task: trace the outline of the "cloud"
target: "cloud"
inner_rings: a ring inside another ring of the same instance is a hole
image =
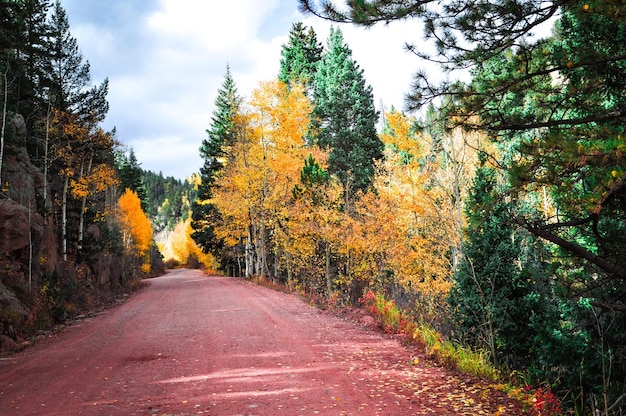
[[[218,7],[214,1],[180,0],[162,0],[162,10],[150,16],[148,20],[148,28],[167,43],[173,43],[178,45],[182,42],[189,44],[199,44],[204,51],[211,52],[218,52],[229,51],[255,39],[259,27],[279,4],[277,0],[233,0],[220,2]]]
[[[422,48],[433,48],[421,39],[422,31],[421,24],[413,20],[396,21],[387,25],[380,23],[369,28],[343,24],[338,25],[308,15],[302,22],[308,26],[313,27],[324,47],[332,24],[341,30],[345,41],[352,51],[354,59],[363,70],[366,83],[372,86],[377,109],[388,111],[392,106],[401,111],[405,106],[405,95],[409,90],[415,73],[420,69],[424,69],[431,77],[432,81],[442,81],[445,76],[434,64],[421,61],[405,49],[405,44],[418,42]]]
[[[157,173],[162,172],[164,176],[173,176],[179,179],[185,179],[186,176],[181,176],[174,174],[177,172],[198,172],[202,164],[201,158],[197,157],[199,145],[193,141],[187,140],[179,135],[170,136],[161,135],[157,136],[140,136],[128,143],[134,150],[138,157],[138,161],[141,165],[143,169],[147,169]],[[167,164],[162,163],[164,155],[167,155],[168,160]]]

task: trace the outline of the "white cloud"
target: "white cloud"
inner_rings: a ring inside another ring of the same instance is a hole
[[[200,158],[195,156],[198,152],[199,144],[198,145],[193,141],[177,135],[173,136],[151,136],[139,137],[127,143],[134,149],[137,158],[143,169],[150,170],[157,173],[162,172],[164,176],[173,176],[182,180],[189,176],[194,172],[198,172],[202,164]],[[167,164],[163,164],[165,156],[167,159]]]
[[[218,6],[214,0],[205,1],[191,0],[161,0],[162,10],[152,15],[148,20],[148,27],[164,38],[175,42],[180,41],[201,44],[206,51],[227,51],[234,47],[238,47],[255,38],[259,27],[266,17],[270,13],[278,6],[278,1],[274,0],[238,0],[220,1]]]
[[[114,55],[114,36],[110,29],[90,24],[83,24],[72,30],[73,35],[77,38],[81,39],[81,45],[84,44],[89,45],[89,49],[90,55],[87,60],[96,59],[100,59],[103,57],[110,57]]]

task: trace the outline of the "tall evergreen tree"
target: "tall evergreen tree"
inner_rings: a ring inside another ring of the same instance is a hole
[[[236,86],[231,74],[229,65],[226,70],[222,85],[218,92],[213,113],[211,125],[207,131],[208,137],[204,139],[200,148],[200,154],[204,161],[203,165],[200,170],[201,182],[198,189],[197,197],[192,206],[192,227],[194,231],[192,237],[203,250],[218,255],[222,245],[214,233],[214,225],[219,219],[219,213],[214,204],[207,202],[212,198],[216,175],[224,168],[224,161],[227,156],[226,147],[232,145],[236,139],[235,118],[239,113],[242,100],[238,94]]]
[[[365,83],[363,71],[353,59],[351,49],[344,42],[342,32],[336,28],[331,28],[326,48],[318,67],[314,85],[315,90],[314,131],[317,135],[317,142],[321,148],[330,149],[329,162],[329,173],[337,175],[343,183],[346,203],[350,203],[357,191],[367,191],[373,178],[375,161],[382,158],[383,145],[376,132],[378,114],[374,107],[372,88]]]
[[[144,212],[148,213],[149,206],[148,203],[147,192],[144,180],[144,173],[140,163],[138,162],[133,148],[131,148],[128,157],[124,156],[120,167],[119,168],[119,172],[121,184],[121,189],[124,190],[127,188],[135,192],[141,201],[141,207]]]
[[[537,305],[537,296],[529,296],[532,290],[533,283],[523,271],[521,260],[520,236],[515,225],[511,221],[510,205],[499,196],[497,172],[485,164],[486,157],[483,153],[480,160],[482,164],[477,171],[466,208],[468,223],[466,231],[465,254],[454,277],[455,284],[450,292],[449,299],[457,325],[462,331],[462,337],[473,344],[489,350],[495,363],[502,362],[505,356],[524,356],[528,353],[530,344],[529,327],[530,318]]]
[[[21,17],[23,24],[22,40],[16,52],[20,62],[20,69],[23,76],[17,83],[19,92],[16,108],[18,112],[24,116],[29,127],[29,131],[35,132],[37,121],[46,116],[48,108],[47,97],[42,88],[42,82],[44,78],[44,63],[48,57],[48,52],[45,47],[50,28],[48,17],[51,4],[49,0],[22,0],[21,5]]]
[[[475,80],[469,84],[446,80],[438,84],[431,81],[425,72],[417,72],[407,102],[409,108],[418,109],[435,99],[446,98],[448,121],[487,131],[495,141],[505,144],[518,152],[510,169],[514,187],[524,193],[543,186],[562,211],[559,218],[546,215],[519,218],[519,222],[532,233],[563,248],[589,267],[591,273],[598,272],[622,282],[618,296],[598,302],[609,309],[626,311],[624,301],[626,274],[626,245],[623,238],[626,216],[622,207],[626,192],[624,148],[623,140],[626,115],[626,57],[626,15],[623,3],[610,1],[587,2],[583,1],[560,2],[483,0],[479,1],[389,0],[356,1],[300,0],[302,9],[334,21],[352,22],[365,26],[411,18],[424,22],[426,42],[433,42],[434,50],[408,44],[409,50],[421,58],[436,64],[444,71],[472,69]],[[555,29],[551,38],[536,37],[537,29],[555,19]]]
[[[68,242],[72,226],[68,211],[78,210],[80,219],[78,226],[79,240],[82,232],[84,210],[78,206],[73,206],[71,198],[76,196],[75,185],[89,175],[94,167],[102,163],[112,165],[113,161],[111,157],[113,142],[108,135],[102,135],[98,125],[106,117],[109,107],[106,97],[108,92],[108,80],[103,81],[102,85],[92,87],[89,63],[84,61],[76,40],[71,33],[66,12],[57,0],[50,16],[50,29],[44,46],[49,58],[43,64],[44,86],[48,94],[48,101],[53,109],[55,138],[58,142],[49,173],[60,176],[62,184],[50,188],[59,195],[53,195],[53,200],[60,201],[62,246],[63,259],[67,259],[69,251]],[[44,162],[46,169],[48,164],[47,156]],[[108,140],[100,140],[106,136]]]
[[[25,0],[17,1],[1,0],[0,5],[0,72],[7,83],[7,110],[22,115],[25,119],[29,133],[33,137],[39,137],[41,128],[36,123],[45,116],[46,106],[40,86],[40,82],[42,78],[42,63],[47,57],[47,53],[44,49],[45,39],[48,35],[48,16],[49,2],[42,0]],[[28,147],[38,144],[36,140],[29,140]],[[29,148],[32,155],[37,154]]]
[[[312,27],[308,28],[301,22],[293,24],[289,34],[289,43],[282,46],[281,55],[280,67],[278,79],[290,86],[294,82],[298,82],[303,84],[310,94],[313,86],[318,63],[321,59],[323,49],[322,44],[318,42],[316,34]]]
[[[5,53],[16,47],[16,41],[21,37],[22,31],[21,22],[19,18],[20,10],[20,5],[18,2],[6,0],[1,0],[0,3],[0,49]]]
[[[46,41],[46,47],[49,57],[44,69],[47,78],[44,85],[49,92],[51,104],[57,110],[77,115],[80,119],[93,125],[103,120],[108,112],[108,105],[106,98],[108,91],[108,80],[104,80],[100,86],[91,87],[90,62],[84,61],[76,40],[71,33],[67,15],[60,2],[56,0],[50,20],[50,31]]]

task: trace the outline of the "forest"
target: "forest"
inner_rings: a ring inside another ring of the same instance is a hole
[[[261,82],[248,98],[240,96],[229,67],[220,86],[211,123],[200,151],[204,160],[197,199],[192,206],[193,237],[205,252],[212,253],[225,273],[278,283],[329,306],[363,305],[384,315],[399,310],[408,319],[460,348],[470,348],[488,358],[497,378],[539,389],[574,414],[621,414],[626,394],[626,303],[626,144],[624,136],[626,109],[626,6],[620,1],[568,2],[501,1],[453,2],[377,0],[341,2],[300,0],[302,11],[336,23],[324,43],[310,26],[294,24],[282,52],[277,79]],[[419,59],[437,64],[450,78],[437,84],[424,72],[416,72],[413,84],[407,86],[406,108],[377,112],[372,91],[341,32],[341,24],[368,26],[409,19],[422,29],[428,46],[407,44],[407,50]],[[468,81],[451,81],[456,70],[470,75]],[[550,25],[545,38],[533,34],[543,25]]]
[[[1,108],[0,173],[2,186],[0,197],[0,350],[18,349],[36,335],[78,314],[111,302],[118,296],[137,288],[141,278],[162,274],[164,265],[153,235],[171,222],[174,215],[182,216],[183,183],[142,170],[132,151],[121,143],[115,130],[105,131],[101,125],[109,110],[108,79],[92,82],[89,61],[83,58],[76,40],[71,34],[67,14],[59,2],[36,0],[2,0],[0,10],[0,74]],[[172,206],[150,219],[149,204],[163,205],[165,188],[171,191]]]
[[[319,39],[313,28],[295,22],[282,49],[275,79],[261,81],[249,96],[241,96],[228,63],[199,152],[204,163],[198,175],[182,180],[143,170],[132,149],[125,147],[114,129],[106,132],[101,125],[108,112],[108,79],[94,84],[60,3],[43,0],[0,0],[0,95],[2,108],[0,152],[0,348],[15,348],[26,339],[107,297],[132,290],[142,278],[159,274],[167,267],[186,265],[266,282],[299,293],[328,309],[361,306],[380,316],[389,331],[409,331],[451,366],[453,348],[487,364],[473,373],[508,386],[522,386],[537,392],[532,414],[622,414],[626,396],[626,59],[626,4],[616,0],[545,2],[522,0],[435,1],[421,0],[299,1],[302,12],[334,22],[327,40]],[[373,91],[340,30],[345,23],[367,27],[412,20],[426,41],[405,46],[418,62],[435,63],[448,77],[437,83],[418,70],[407,89],[405,108],[375,109]],[[551,28],[544,37],[534,34],[546,25]]]

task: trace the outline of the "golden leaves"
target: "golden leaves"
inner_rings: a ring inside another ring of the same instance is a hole
[[[213,201],[226,220],[216,231],[219,237],[227,238],[229,244],[235,244],[245,236],[250,225],[269,224],[272,228],[278,226],[275,220],[287,217],[286,210],[290,201],[292,189],[299,179],[305,156],[313,149],[305,149],[304,136],[308,128],[311,105],[300,87],[295,86],[289,91],[282,82],[264,82],[253,93],[246,113],[239,114],[237,121],[239,134],[236,141],[229,149],[229,162],[218,179],[215,195]]]
[[[111,187],[119,184],[116,171],[113,167],[107,164],[97,164],[91,171],[77,179],[71,179],[70,181],[72,196],[77,199],[82,199],[94,194],[103,192]]]
[[[158,244],[159,250],[163,256],[165,262],[173,260],[180,264],[186,264],[190,258],[194,257],[209,270],[216,268],[214,257],[210,254],[203,253],[191,236],[193,231],[191,227],[191,218],[188,218],[186,221],[178,223],[165,242]]]
[[[137,193],[127,188],[122,196],[118,199],[118,219],[125,236],[124,241],[126,249],[138,256],[146,255],[149,251],[152,241],[153,233],[151,224],[148,218],[141,208],[140,201]]]

